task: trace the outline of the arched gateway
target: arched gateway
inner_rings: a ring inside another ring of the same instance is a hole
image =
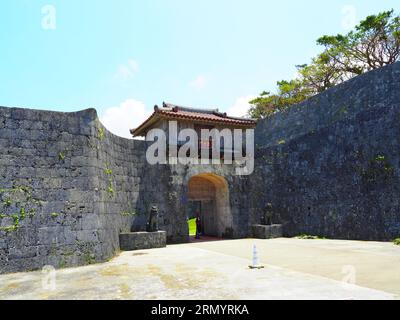
[[[205,173],[194,176],[189,180],[188,185],[189,215],[194,218],[198,213],[201,217],[202,233],[203,235],[223,238],[232,236],[232,218],[229,201],[229,190],[227,182],[223,177],[209,173]]]

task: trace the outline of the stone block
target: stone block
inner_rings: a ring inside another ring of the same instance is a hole
[[[261,239],[268,239],[279,238],[283,236],[282,225],[253,225],[252,228],[252,235],[254,238]]]
[[[147,249],[160,248],[166,247],[166,231],[159,231],[157,232],[141,232],[125,233],[121,233],[119,237],[120,245],[120,249],[124,251],[130,251]]]

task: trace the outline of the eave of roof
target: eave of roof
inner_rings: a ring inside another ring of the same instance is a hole
[[[258,122],[256,120],[243,118],[228,117],[226,113],[221,113],[216,109],[207,110],[182,107],[170,104],[163,103],[163,108],[155,106],[153,114],[142,124],[138,128],[130,130],[131,134],[135,137],[145,135],[146,131],[149,127],[160,119],[171,120],[188,120],[204,124],[223,124],[229,127],[254,128]]]

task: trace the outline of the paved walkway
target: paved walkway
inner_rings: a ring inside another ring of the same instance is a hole
[[[390,243],[319,240],[276,239],[272,240],[257,240],[246,239],[240,240],[195,243],[170,246],[166,248],[123,253],[109,262],[90,266],[59,270],[55,273],[55,288],[43,286],[44,274],[40,272],[23,273],[0,276],[0,299],[395,299],[400,297],[400,248]],[[249,270],[253,243],[257,245],[261,261],[266,267],[260,270]],[[355,280],[355,285],[344,283],[343,278],[348,282]]]
[[[258,248],[260,259],[264,263],[295,271],[324,277],[335,280],[340,281],[353,270],[355,271],[355,280],[357,285],[393,293],[400,296],[400,247],[388,242],[374,242],[331,240],[311,240],[289,239],[282,238],[271,240],[255,240],[247,239],[230,242],[226,241],[215,243],[208,243],[196,244],[196,247],[217,252],[244,258],[248,258],[250,253],[252,244],[256,244]]]

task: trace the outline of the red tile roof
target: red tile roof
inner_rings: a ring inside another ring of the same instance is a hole
[[[196,123],[209,124],[218,124],[230,127],[252,128],[256,126],[257,122],[256,120],[252,119],[229,117],[226,113],[220,113],[218,109],[212,110],[196,109],[184,107],[163,103],[163,108],[155,106],[153,114],[141,125],[137,128],[130,131],[133,136],[139,136],[144,135],[147,130],[159,119],[174,120],[188,120]]]

